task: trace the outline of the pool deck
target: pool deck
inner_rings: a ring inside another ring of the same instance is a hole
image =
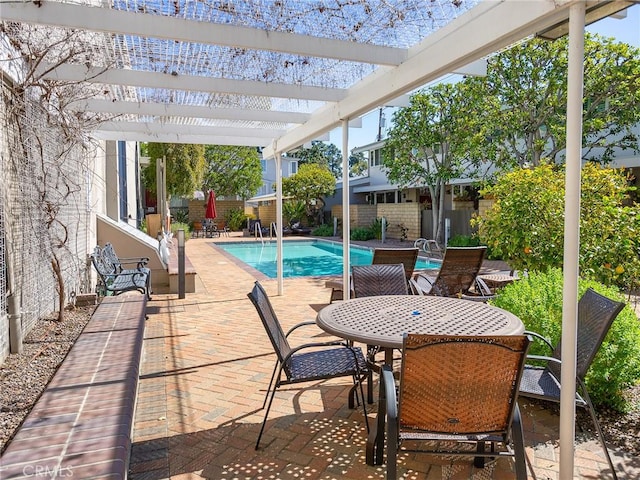
[[[276,395],[260,450],[256,451],[254,446],[263,416],[262,404],[275,359],[270,343],[253,306],[246,296],[256,279],[252,273],[240,268],[209,245],[230,238],[216,239],[192,239],[186,243],[186,252],[197,271],[196,292],[181,300],[174,295],[157,292],[149,303],[129,477],[134,480],[161,479],[348,479],[357,480],[385,478],[385,468],[366,466],[364,456],[365,428],[361,410],[349,410],[346,401],[349,381],[341,379],[284,387]],[[528,478],[558,480],[558,418],[552,410],[522,401],[528,459],[535,473]],[[416,480],[449,479],[514,479],[510,460],[504,459],[477,470],[465,459],[452,460],[412,453],[402,453],[399,470],[400,478]],[[314,319],[317,311],[328,303],[330,291],[324,287],[325,277],[284,279],[284,295],[277,296],[277,280],[261,280],[285,329],[300,321]],[[591,434],[579,433],[575,461],[575,479],[607,479],[608,466],[599,446]],[[640,479],[640,460],[618,449],[611,449],[619,478]],[[310,326],[309,337],[295,334],[292,344],[324,338],[326,334]],[[504,264],[488,263],[486,268],[498,270],[507,268]],[[232,240],[241,241],[245,239],[231,236]]]

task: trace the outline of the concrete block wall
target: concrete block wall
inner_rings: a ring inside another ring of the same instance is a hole
[[[216,200],[216,209],[217,217],[221,222],[230,210],[239,208],[244,210],[244,202],[241,200]],[[188,205],[189,209],[189,222],[197,221],[201,221],[205,218],[206,206],[206,201],[202,200],[190,200]]]
[[[403,224],[409,229],[407,235],[409,240],[414,240],[420,237],[421,213],[419,203],[408,202],[410,203],[369,205],[365,204],[350,205],[350,212],[351,228],[362,227],[369,227],[376,218],[386,217],[388,223],[387,234],[388,238],[401,239],[401,230],[398,224]],[[342,205],[334,205],[331,210],[332,217],[336,217],[342,220]]]
[[[417,203],[400,203],[396,204],[378,204],[377,218],[385,217],[387,221],[388,225],[386,234],[388,238],[401,239],[401,230],[399,226],[401,224],[408,228],[407,235],[407,239],[412,241],[420,237],[420,205]]]

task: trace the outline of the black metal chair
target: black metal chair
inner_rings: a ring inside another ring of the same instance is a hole
[[[409,294],[404,264],[400,263],[394,264],[377,264],[358,266],[352,266],[352,287],[356,298],[371,296],[386,295],[405,295]]]
[[[610,299],[588,288],[580,299],[578,305],[576,384],[576,405],[588,409],[598,437],[606,456],[614,478],[618,478],[604,439],[603,433],[597,419],[596,414],[585,384],[585,376],[605,337],[613,321],[626,305]],[[559,403],[561,388],[560,377],[561,363],[561,340],[555,348],[542,336],[534,332],[527,332],[536,339],[543,341],[548,347],[551,352],[551,357],[530,355],[529,358],[546,362],[545,366],[526,365],[520,385],[520,395]]]
[[[405,295],[409,294],[406,274],[406,265],[402,263],[392,264],[383,264],[378,264],[359,266],[352,266],[352,287],[356,298],[383,295]],[[373,403],[373,392],[372,371],[380,372],[379,366],[376,362],[375,356],[380,351],[379,346],[373,345],[367,345],[367,360],[369,364],[370,370],[367,393],[367,399],[368,403]],[[416,251],[417,256],[417,249],[410,249]]]
[[[397,456],[403,440],[475,443],[476,450],[432,448],[412,450],[403,447],[403,451],[417,451],[440,455],[468,455],[476,457],[476,466],[483,466],[485,457],[514,456],[517,480],[527,480],[523,432],[519,409],[517,404],[518,386],[530,340],[528,336],[445,336],[405,334],[398,392],[391,367],[384,365],[381,389],[386,397],[387,421],[387,480],[397,479]],[[490,451],[486,450],[487,443],[491,445]]]
[[[295,330],[303,326],[316,325],[313,321],[300,323],[293,327],[285,334],[263,287],[256,281],[253,289],[248,295],[257,310],[277,356],[276,362],[262,408],[267,407],[255,447],[257,451],[260,442],[275,393],[280,386],[291,384],[348,376],[353,377],[354,385],[349,396],[349,407],[354,408],[354,399],[358,399],[357,390],[358,386],[362,402],[365,421],[368,431],[368,420],[364,398],[362,382],[368,375],[367,364],[361,349],[349,345],[344,341],[335,340],[324,342],[306,343],[295,348],[290,345],[287,337]]]

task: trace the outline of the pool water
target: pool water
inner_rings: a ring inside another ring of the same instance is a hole
[[[287,241],[283,242],[283,276],[288,277],[341,275],[343,264],[343,249],[341,243],[315,239],[317,240]],[[214,245],[271,278],[277,278],[276,249],[276,242],[272,241],[268,243],[254,242],[231,243],[219,242]],[[369,265],[372,261],[373,253],[372,249],[351,245],[350,250],[351,265]],[[416,269],[438,269],[441,263],[419,258],[416,264]]]

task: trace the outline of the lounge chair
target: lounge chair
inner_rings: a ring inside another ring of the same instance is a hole
[[[417,273],[412,280],[412,286],[418,294],[454,297],[461,297],[465,295],[470,297],[477,297],[472,289],[475,285],[476,279],[482,265],[486,250],[486,246],[477,247],[451,247],[447,248],[441,267],[434,278],[422,273]],[[481,297],[487,297],[486,292],[482,292]]]

